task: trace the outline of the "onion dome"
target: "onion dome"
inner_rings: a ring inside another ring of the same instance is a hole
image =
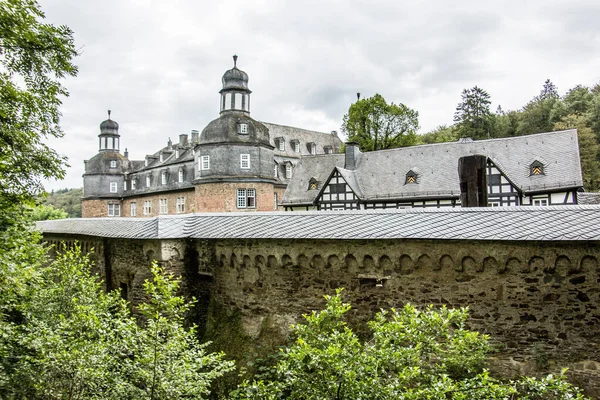
[[[110,119],[111,110],[108,110],[108,119],[104,121],[100,124],[100,128],[101,134],[118,134],[119,124],[115,121]]]
[[[247,73],[237,68],[237,55],[233,55],[234,63],[234,67],[231,69],[226,71],[222,78],[222,82],[223,86],[221,91],[232,89],[244,90],[248,91],[248,82],[249,78]]]

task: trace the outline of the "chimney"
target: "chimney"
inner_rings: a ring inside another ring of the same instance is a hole
[[[191,138],[192,144],[196,144],[198,142],[199,136],[199,131],[197,130],[192,130],[191,133]]]
[[[172,148],[172,142],[170,138],[171,137],[169,137],[167,145],[168,149],[171,150]]]
[[[487,180],[486,171],[487,157],[482,155],[463,156],[459,160],[458,167],[461,195],[460,194],[461,203],[461,207],[487,207]]]
[[[187,147],[188,145],[188,135],[186,134],[180,134],[179,137],[179,147]]]
[[[338,137],[337,132],[336,130],[332,130],[331,133],[332,136],[337,137]]]
[[[125,148],[124,155],[125,158],[128,158],[128,150],[129,149]]]
[[[360,152],[358,143],[354,142],[345,142],[345,162],[344,169],[354,170],[356,168],[361,152]]]

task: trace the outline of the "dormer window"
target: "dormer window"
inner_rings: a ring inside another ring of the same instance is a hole
[[[162,171],[161,174],[161,183],[162,185],[166,185],[167,183],[167,173],[166,171]]]
[[[175,157],[176,159],[179,158],[180,154],[179,149],[176,149],[175,152]]]
[[[316,178],[312,177],[309,181],[308,191],[309,190],[317,190],[319,187],[319,182]]]
[[[300,153],[300,144],[299,140],[294,140],[291,142],[293,150],[296,153]]]
[[[150,187],[151,183],[151,178],[150,176],[146,176],[146,187]]]
[[[275,161],[274,166],[274,177],[277,178],[278,178],[278,165]]]
[[[110,163],[110,168],[116,168],[117,166],[117,161],[115,160],[111,160]]]
[[[284,150],[285,152],[285,141],[283,137],[281,137],[276,139],[277,143],[278,150],[283,152]]]
[[[248,134],[248,124],[246,123],[239,123],[238,126],[238,133],[241,134]]]
[[[309,152],[311,155],[315,155],[316,153],[316,144],[313,142],[309,143],[308,144],[308,148]]]
[[[146,158],[144,164],[147,168],[149,161],[148,163],[148,158]]]
[[[286,165],[285,174],[285,178],[287,179],[291,179],[292,175],[292,165],[291,163],[287,163]]]
[[[333,153],[333,149],[332,146],[324,146],[324,150],[325,154],[331,154]]]
[[[184,178],[184,173],[183,169],[179,169],[178,174],[178,182],[181,183],[183,182]]]
[[[135,178],[131,180],[131,189],[134,190],[136,189],[137,183],[137,179]]]
[[[410,170],[406,175],[405,184],[417,184],[417,175],[414,171]]]
[[[159,160],[161,163],[163,162],[164,158],[163,159],[163,155],[164,154],[160,153]]]
[[[530,176],[537,175],[545,175],[544,169],[544,165],[540,162],[536,160],[530,166]]]

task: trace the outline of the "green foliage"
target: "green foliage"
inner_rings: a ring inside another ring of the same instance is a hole
[[[428,133],[418,136],[418,144],[429,144],[447,142],[452,142],[458,140],[459,137],[456,130],[451,127],[445,126],[447,125],[443,125],[438,127],[432,131]]]
[[[6,210],[15,204],[19,205],[43,191],[41,180],[47,178],[63,178],[65,160],[43,142],[45,138],[63,136],[59,124],[61,97],[68,95],[61,83],[64,77],[77,75],[77,68],[70,62],[77,54],[74,45],[71,30],[65,26],[55,26],[43,23],[44,15],[35,0],[5,0],[0,3],[0,103],[0,209]],[[3,218],[1,225],[11,222]]]
[[[360,146],[361,151],[370,151],[409,146],[417,144],[416,132],[419,128],[418,112],[401,103],[397,105],[393,103],[388,104],[381,95],[377,94],[372,97],[359,100],[350,106],[348,113],[343,117],[342,131],[347,134],[349,141],[357,142]]]
[[[76,189],[62,189],[49,193],[42,201],[42,203],[64,211],[67,213],[69,218],[81,218],[81,199],[83,195],[83,188],[78,188]]]
[[[211,381],[232,368],[232,363],[223,361],[221,354],[206,354],[205,345],[197,343],[195,331],[183,328],[183,315],[189,306],[176,293],[179,283],[156,266],[152,267],[153,280],[145,283],[144,287],[150,302],[139,306],[144,322],[141,326],[131,314],[127,303],[121,299],[118,292],[105,293],[98,279],[90,274],[90,260],[81,253],[78,247],[59,255],[54,262],[48,264],[43,247],[38,244],[39,234],[26,229],[15,229],[2,237],[0,259],[0,398],[15,399],[127,399],[202,398],[208,394]]]
[[[369,324],[372,334],[366,341],[361,341],[343,320],[351,305],[342,303],[339,289],[335,296],[326,296],[327,305],[324,310],[303,316],[307,322],[295,326],[296,342],[282,352],[272,379],[246,382],[231,394],[233,398],[242,399],[420,399],[506,399],[510,398],[533,399],[584,399],[578,390],[565,382],[563,376],[556,377],[550,376],[543,379],[525,378],[518,381],[502,382],[491,377],[482,367],[489,346],[487,337],[465,329],[467,309],[454,310],[445,308],[437,310],[430,307],[421,312],[409,304],[400,310],[380,311]]]
[[[30,209],[30,218],[34,221],[52,220],[69,218],[69,216],[66,212],[60,209],[57,209],[50,205],[39,204]]]
[[[491,103],[489,94],[484,90],[476,86],[470,89],[464,89],[461,95],[461,101],[458,105],[455,112],[454,117],[455,126],[460,137],[469,137],[475,139],[486,139],[493,136],[493,129],[492,125],[493,117],[489,108]]]

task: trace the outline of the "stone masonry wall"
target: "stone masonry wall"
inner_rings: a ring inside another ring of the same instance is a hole
[[[108,201],[106,200],[87,200],[83,199],[82,202],[82,217],[84,218],[107,217],[108,213],[108,205],[107,207]],[[111,200],[111,202],[120,203],[118,200]]]
[[[344,287],[344,300],[353,305],[350,315],[354,328],[364,333],[366,329],[364,322],[382,308],[400,307],[408,302],[421,306],[430,305],[456,307],[468,306],[470,310],[469,327],[489,335],[500,351],[494,355],[490,367],[505,376],[540,373],[570,367],[570,379],[588,390],[588,394],[600,397],[600,282],[600,245],[595,242],[511,242],[400,240],[347,241],[335,240],[168,240],[160,241],[100,240],[95,257],[104,277],[109,274],[112,288],[127,283],[129,290],[129,298],[134,304],[142,300],[141,285],[149,273],[150,260],[155,259],[167,270],[183,277],[183,293],[201,298],[195,322],[217,334],[231,330],[226,324],[213,327],[207,316],[217,308],[240,314],[244,333],[253,341],[262,340],[261,332],[268,328],[269,340],[284,343],[291,323],[301,322],[301,314],[324,307],[323,295],[334,293],[336,288]],[[46,234],[46,239],[56,242],[59,238]]]

